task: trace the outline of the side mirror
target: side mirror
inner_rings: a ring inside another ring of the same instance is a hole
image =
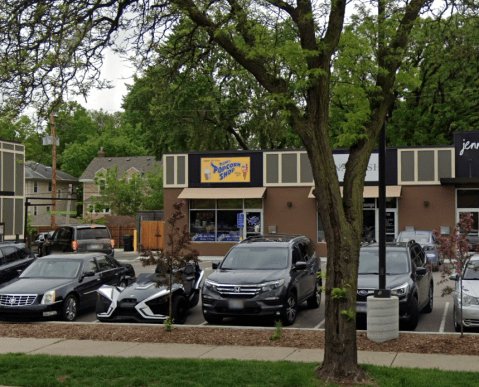
[[[426,267],[417,267],[416,270],[416,274],[419,275],[426,275],[428,270],[427,269]]]
[[[455,274],[451,274],[449,277],[449,279],[454,281],[458,281],[459,277],[457,273],[453,273]]]
[[[212,263],[212,269],[216,270],[218,268],[219,264],[220,263]]]
[[[307,267],[307,263],[303,261],[301,261],[297,262],[294,266],[294,269],[297,270],[305,270]]]
[[[93,271],[87,271],[83,273],[82,276],[83,277],[91,277],[95,276],[95,272]]]

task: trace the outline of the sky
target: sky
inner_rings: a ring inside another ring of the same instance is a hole
[[[120,59],[118,55],[109,50],[105,56],[105,60],[101,70],[101,75],[102,79],[110,80],[114,88],[103,90],[92,89],[86,101],[83,97],[78,97],[72,98],[88,110],[101,110],[111,113],[124,110],[121,108],[122,98],[127,94],[127,89],[125,84],[133,84],[133,77],[134,71],[133,66],[129,64],[126,60]]]

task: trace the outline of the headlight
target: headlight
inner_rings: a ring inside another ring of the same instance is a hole
[[[41,304],[50,304],[55,302],[56,294],[55,290],[52,290],[45,293],[42,299]]]
[[[209,290],[218,291],[217,288],[217,287],[219,284],[210,280],[206,280],[205,283],[205,287]]]
[[[409,284],[407,283],[404,284],[398,287],[392,289],[391,292],[392,295],[401,296],[406,295],[409,291]]]
[[[278,288],[282,286],[284,286],[283,285],[285,281],[284,279],[280,279],[280,280],[273,281],[261,284],[261,291],[264,292],[270,291]]]
[[[463,295],[462,300],[463,305],[479,305],[479,300],[478,298],[467,295]]]

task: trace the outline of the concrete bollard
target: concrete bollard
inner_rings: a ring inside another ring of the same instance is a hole
[[[367,338],[378,343],[399,338],[399,299],[393,295],[391,298],[383,298],[367,297]]]

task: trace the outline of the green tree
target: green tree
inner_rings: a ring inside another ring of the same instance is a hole
[[[138,173],[134,174],[128,178],[125,172],[121,178],[118,177],[118,167],[108,168],[106,174],[100,173],[95,178],[95,182],[100,188],[100,197],[92,202],[91,207],[98,211],[109,207],[114,215],[122,215],[135,216],[136,212],[140,210],[158,210],[163,208],[163,199],[162,172],[159,167],[155,171],[149,172],[146,177]]]
[[[155,3],[142,0],[99,2],[80,2],[72,0],[51,0],[48,5],[32,0],[0,2],[2,50],[0,77],[3,95],[8,96],[2,106],[20,107],[26,102],[34,100],[45,103],[58,98],[66,92],[85,94],[89,88],[99,83],[99,66],[102,62],[104,49],[112,44],[119,31],[125,32],[135,51],[132,56],[143,69],[154,63],[158,47],[165,43],[172,28],[188,18],[191,22],[182,33],[191,37],[187,44],[199,48],[195,36],[202,30],[207,34],[209,44],[219,47],[254,78],[281,112],[284,120],[300,139],[307,152],[312,167],[318,211],[323,223],[328,249],[326,294],[325,353],[318,375],[327,380],[362,380],[366,375],[358,365],[355,320],[343,311],[354,311],[356,306],[357,275],[362,226],[363,189],[367,165],[386,118],[396,98],[395,90],[407,51],[412,30],[421,12],[431,5],[425,0],[378,2],[378,11],[368,8],[371,3],[364,2],[360,22],[366,20],[373,26],[371,43],[376,55],[368,74],[369,89],[356,104],[368,107],[352,124],[343,126],[339,142],[349,147],[349,155],[341,193],[330,141],[331,70],[344,28],[347,0],[338,0],[323,6],[310,0],[223,1],[177,0]],[[332,297],[334,289],[350,289],[339,300]]]
[[[270,149],[299,146],[299,138],[293,134],[289,125],[284,121],[278,108],[268,97],[267,93],[246,70],[233,60],[220,47],[209,45],[207,33],[200,30],[192,35],[184,33],[191,27],[191,21],[183,20],[169,37],[167,42],[158,49],[158,63],[146,70],[144,76],[136,79],[122,105],[125,110],[124,119],[132,125],[140,124],[149,148],[153,150],[158,159],[166,151],[205,150]],[[195,46],[191,46],[191,39],[195,39]]]

